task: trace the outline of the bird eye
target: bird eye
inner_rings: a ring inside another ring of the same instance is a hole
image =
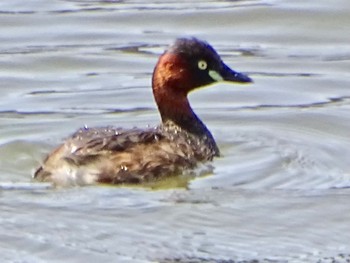
[[[201,70],[206,70],[207,68],[207,62],[203,60],[199,60],[201,61],[198,61],[198,68]]]

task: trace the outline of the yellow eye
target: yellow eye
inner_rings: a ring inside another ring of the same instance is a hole
[[[203,60],[199,60],[201,61],[198,61],[198,68],[201,70],[206,70],[207,68],[207,62]]]

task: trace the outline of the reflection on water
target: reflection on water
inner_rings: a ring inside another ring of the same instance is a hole
[[[350,4],[346,1],[190,1],[185,3],[130,1],[15,1],[4,1],[0,5],[2,32],[0,39],[0,183],[1,225],[0,250],[3,262],[100,261],[137,262],[265,262],[348,262],[350,251],[348,239],[350,214],[348,206],[350,179],[350,141],[349,38],[348,29]],[[50,185],[33,182],[31,176],[43,157],[64,138],[82,126],[116,125],[125,127],[157,125],[159,118],[150,89],[151,74],[158,56],[175,37],[189,35],[207,40],[216,48],[228,65],[247,73],[254,78],[254,85],[245,86],[221,84],[191,94],[190,99],[194,108],[215,135],[223,156],[213,162],[213,172],[204,176],[173,178],[144,187],[119,187],[103,186],[65,189],[53,189]]]

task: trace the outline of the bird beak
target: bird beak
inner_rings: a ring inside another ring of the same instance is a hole
[[[254,81],[251,78],[244,74],[239,72],[237,72],[228,67],[227,65],[223,63],[222,69],[221,69],[219,74],[221,75],[223,81],[237,82],[240,83],[250,83]]]

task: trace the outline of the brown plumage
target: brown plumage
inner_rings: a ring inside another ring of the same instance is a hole
[[[251,82],[250,78],[243,74],[235,72],[226,66],[212,47],[205,42],[193,38],[189,39],[179,39],[160,58],[154,71],[152,82],[154,96],[162,119],[161,125],[153,129],[142,130],[138,129],[127,130],[120,128],[82,128],[75,133],[45,159],[41,167],[35,172],[34,177],[39,180],[52,182],[58,185],[80,185],[98,183],[108,183],[112,184],[148,182],[152,180],[180,174],[185,171],[194,168],[200,163],[204,163],[212,160],[214,156],[219,156],[219,150],[211,133],[203,123],[192,110],[187,98],[189,92],[199,87],[221,80],[240,82]]]

